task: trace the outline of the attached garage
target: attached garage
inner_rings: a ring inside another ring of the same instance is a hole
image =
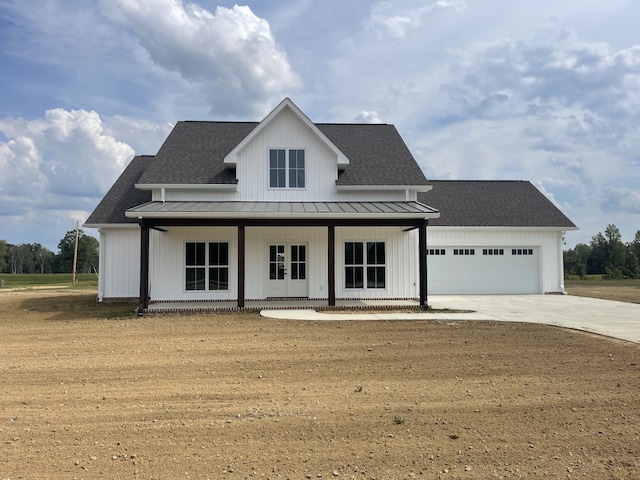
[[[420,201],[441,211],[440,218],[429,220],[427,232],[427,274],[429,294],[521,294],[564,293],[563,249],[565,232],[578,229],[554,204],[528,181],[453,181],[431,181],[433,190],[418,195]]]
[[[539,247],[529,248],[502,246],[500,247],[464,247],[430,248],[427,264],[428,272],[428,289],[431,294],[537,294],[541,292]]]

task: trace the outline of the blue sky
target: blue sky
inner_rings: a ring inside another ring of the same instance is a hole
[[[177,120],[260,120],[287,95],[315,122],[382,122],[395,124],[429,179],[523,179],[532,181],[581,228],[567,235],[567,247],[584,242],[613,222],[628,242],[640,228],[640,28],[640,2],[633,0],[483,0],[424,0],[364,1],[260,0],[241,5],[221,1],[137,0],[0,0],[0,238],[12,243],[41,243],[55,252],[63,234],[85,220],[134,154],[154,154]]]

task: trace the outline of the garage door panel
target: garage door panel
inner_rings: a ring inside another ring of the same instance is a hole
[[[483,248],[475,248],[475,255],[452,255],[454,248],[446,248],[446,255],[429,256],[427,261],[428,269],[428,289],[430,294],[519,294],[540,293],[539,257],[537,248],[522,249],[516,250],[521,252],[525,249],[526,254],[512,255],[512,247],[494,247],[503,251],[504,255],[482,255]]]

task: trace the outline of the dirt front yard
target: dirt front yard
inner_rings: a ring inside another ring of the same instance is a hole
[[[586,334],[532,324],[418,321],[332,322],[277,321],[254,314],[219,314],[143,317],[128,316],[133,306],[95,305],[93,291],[0,291],[0,479],[37,478],[138,478],[142,479],[209,478],[374,479],[585,478],[589,479],[640,478],[640,346]]]

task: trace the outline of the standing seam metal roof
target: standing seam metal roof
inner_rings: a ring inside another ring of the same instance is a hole
[[[151,215],[158,216],[179,214],[204,217],[209,218],[224,215],[235,214],[245,216],[255,214],[259,216],[266,214],[275,215],[300,216],[329,214],[338,216],[345,215],[374,215],[382,217],[386,216],[419,215],[431,216],[438,213],[435,209],[417,202],[353,202],[261,202],[239,201],[175,201],[165,202],[153,201],[129,209],[127,213],[133,217]]]

